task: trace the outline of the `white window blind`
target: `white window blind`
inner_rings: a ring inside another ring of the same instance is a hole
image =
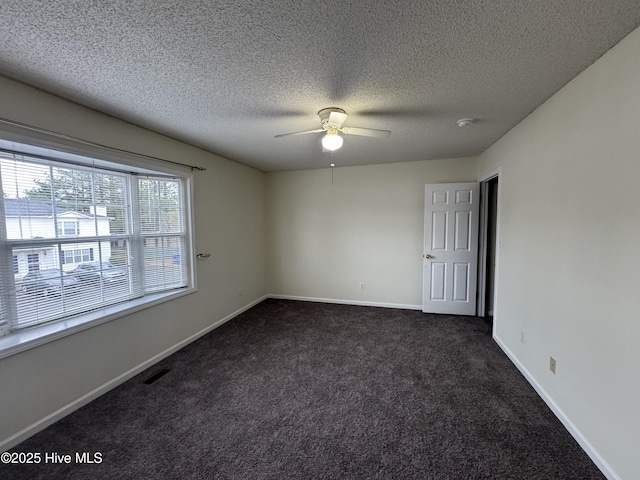
[[[190,263],[187,259],[188,234],[186,178],[170,177],[161,173],[143,175],[67,163],[3,150],[0,154],[0,174],[3,198],[0,204],[0,213],[4,219],[0,228],[1,255],[0,260],[0,325],[9,326],[3,330],[10,332],[79,315],[108,306],[133,300],[150,294],[189,287]]]

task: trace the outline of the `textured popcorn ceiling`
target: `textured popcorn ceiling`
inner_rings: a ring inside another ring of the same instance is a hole
[[[640,24],[639,0],[423,0],[315,2],[300,0],[172,0],[1,0],[0,5],[0,73],[128,121],[171,136],[264,171],[355,165],[473,156],[480,153]],[[345,125],[393,130],[387,139],[346,136],[343,148],[333,154],[322,152],[319,134],[273,139],[275,134],[319,128],[318,109],[339,106],[351,114]],[[478,119],[471,127],[459,128],[454,121],[462,117]]]

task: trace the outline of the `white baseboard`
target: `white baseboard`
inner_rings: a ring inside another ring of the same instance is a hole
[[[365,306],[389,308],[401,309],[418,310],[422,310],[422,305],[399,304],[391,303],[372,302],[364,301],[341,299],[337,299],[314,297],[284,295],[270,294],[266,297],[277,299],[292,300],[325,303],[340,304],[361,306]]]
[[[0,442],[0,453],[8,450],[90,402],[111,390],[165,358],[230,320],[269,297],[263,296],[246,305],[209,326],[129,370],[46,416]]]
[[[494,332],[493,338],[511,361],[518,369],[552,411],[604,475],[610,480],[622,480],[604,458],[597,452],[593,446],[553,400],[546,391],[520,362],[517,358]]]

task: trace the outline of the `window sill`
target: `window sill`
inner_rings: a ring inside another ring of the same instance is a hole
[[[195,292],[196,288],[189,288],[182,290],[148,295],[142,298],[111,306],[74,317],[57,321],[8,334],[0,338],[0,359],[28,350],[96,326],[133,313]]]

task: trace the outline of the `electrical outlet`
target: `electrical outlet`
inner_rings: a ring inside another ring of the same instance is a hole
[[[521,337],[520,339],[522,344],[525,344],[526,342],[526,335],[524,331],[521,331]]]
[[[365,283],[360,283],[360,290],[365,290]]]
[[[552,357],[550,357],[549,366],[550,371],[554,374],[556,373],[556,359],[555,359]]]

